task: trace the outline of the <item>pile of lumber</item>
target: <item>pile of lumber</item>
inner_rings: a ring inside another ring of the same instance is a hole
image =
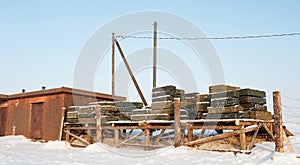
[[[207,109],[207,114],[204,118],[211,119],[243,119],[248,118],[255,119],[268,120],[272,119],[271,112],[267,112],[266,99],[266,93],[263,91],[248,88],[244,89],[240,89],[239,87],[227,86],[222,85],[220,86],[212,86],[208,89],[214,92],[209,94],[210,105]]]
[[[143,104],[139,102],[133,102],[119,101],[115,102],[109,101],[102,101],[98,102],[95,102],[91,103],[87,106],[71,106],[67,108],[66,115],[66,122],[70,123],[83,124],[95,124],[96,120],[96,109],[100,107],[101,113],[101,121],[104,122],[110,121],[125,120],[130,120],[133,112],[133,110],[139,109],[143,107]]]
[[[176,89],[176,87],[172,85],[168,85],[168,86],[157,87],[152,89],[152,100],[151,109],[139,109],[133,110],[133,114],[131,116],[131,120],[135,121],[152,120],[173,120],[174,118],[174,98],[177,98],[184,99],[184,90],[178,89]],[[187,110],[182,109],[181,112],[181,119],[188,119],[188,114]]]

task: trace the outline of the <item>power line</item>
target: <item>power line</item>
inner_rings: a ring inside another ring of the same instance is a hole
[[[282,95],[282,97],[292,100],[296,101],[300,101],[300,99],[287,96]]]
[[[157,39],[164,40],[222,40],[239,39],[251,39],[268,38],[278,37],[293,36],[300,36],[300,32],[297,32],[293,33],[288,33],[274,34],[256,35],[237,36],[233,36],[217,37],[157,37]],[[153,37],[149,36],[144,36],[126,35],[119,35],[115,37],[117,38],[126,39],[153,39]]]

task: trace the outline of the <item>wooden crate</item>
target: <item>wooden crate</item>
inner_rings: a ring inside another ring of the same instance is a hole
[[[250,111],[248,112],[249,114],[249,118],[255,119],[266,120],[272,120],[272,116],[271,112],[265,111]]]
[[[214,114],[221,113],[231,113],[236,112],[243,111],[243,107],[238,105],[234,105],[236,106],[222,107],[208,107],[207,109],[208,113],[216,113]]]
[[[174,109],[166,109],[156,110],[152,109],[151,112],[151,114],[165,114],[174,115]]]
[[[200,111],[207,111],[207,107],[211,106],[210,105],[210,103],[208,102],[197,102],[197,110]]]
[[[241,88],[240,87],[225,85],[221,84],[223,85],[219,85],[209,86],[209,93],[222,92],[233,90],[237,90]]]
[[[169,109],[174,108],[174,103],[171,101],[166,101],[162,102],[155,102],[151,104],[151,108],[156,110],[159,109],[159,110],[162,109]]]
[[[175,91],[176,89],[176,87],[172,85],[167,85],[169,86],[156,87],[152,89],[152,92],[158,92],[171,91]]]
[[[267,106],[265,105],[253,104],[250,103],[246,104],[239,104],[246,110],[261,111],[267,111]]]
[[[198,95],[197,96],[197,102],[209,102],[210,100],[209,95],[207,94],[200,94]]]
[[[217,114],[213,113],[208,113],[206,116],[207,119],[244,119],[249,118],[249,117],[248,113],[243,113],[245,112],[241,113],[238,112],[234,113],[221,113]]]
[[[161,95],[163,96],[152,97],[152,102],[156,102],[169,101],[173,101],[174,100],[174,96],[168,95]]]
[[[253,104],[259,104],[261,105],[266,104],[266,99],[261,97],[246,96],[242,96],[238,98],[240,99],[239,100],[240,104],[250,104],[248,103]]]
[[[222,98],[218,99],[212,99],[210,103],[210,106],[214,107],[218,107],[222,106],[221,107],[225,106],[229,106],[238,105],[239,103],[239,99],[237,98]]]
[[[149,109],[135,109],[137,110],[133,110],[132,113],[133,114],[150,114],[151,112],[151,110]]]
[[[170,120],[170,115],[166,114],[136,114],[138,115],[133,115],[131,116],[131,120],[136,121],[151,120]]]
[[[253,89],[245,88],[246,89],[242,89],[238,90],[238,92],[240,97],[243,96],[247,96],[262,97],[266,97],[266,95],[265,91],[262,91]]]

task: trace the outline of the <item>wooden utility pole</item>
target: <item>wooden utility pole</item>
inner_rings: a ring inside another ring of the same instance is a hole
[[[274,117],[274,127],[275,137],[274,135],[275,141],[275,148],[276,152],[284,152],[283,141],[283,135],[282,118],[282,113],[281,100],[280,91],[276,91],[274,92],[273,93],[273,99]]]
[[[112,33],[112,83],[111,81],[112,85],[111,83],[112,87],[112,92],[111,90],[112,94],[112,98],[114,99],[115,93],[115,72],[114,68],[115,70],[114,64],[115,66],[115,33]]]
[[[156,78],[157,62],[157,25],[158,25],[156,21],[154,21],[154,35],[153,39],[154,38],[153,53],[153,88],[157,87],[156,86]]]
[[[177,147],[181,146],[181,131],[180,116],[180,98],[175,98],[174,113],[174,133],[175,147]]]
[[[132,70],[131,70],[129,65],[121,48],[120,45],[116,39],[115,41],[116,45],[119,51],[125,65],[127,69],[134,84],[138,92],[140,97],[142,100],[144,105],[146,106],[148,105],[146,100],[140,88],[139,87],[139,86],[136,79],[135,80],[135,76],[133,74]]]

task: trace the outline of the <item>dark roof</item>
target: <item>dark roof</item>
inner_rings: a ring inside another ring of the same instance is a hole
[[[8,99],[15,99],[27,97],[32,97],[39,96],[56,94],[65,93],[77,95],[81,95],[91,97],[95,97],[100,98],[109,99],[113,100],[112,95],[108,94],[101,93],[84,90],[71,88],[67,87],[61,87],[59,88],[55,88],[42,90],[29,92],[22,93],[9,95],[2,95],[7,97],[5,98]],[[126,97],[116,96],[115,95],[114,100],[126,100]],[[0,98],[2,98],[1,96],[0,94]]]
[[[0,94],[0,101],[3,100],[7,100],[8,96],[6,95]]]

